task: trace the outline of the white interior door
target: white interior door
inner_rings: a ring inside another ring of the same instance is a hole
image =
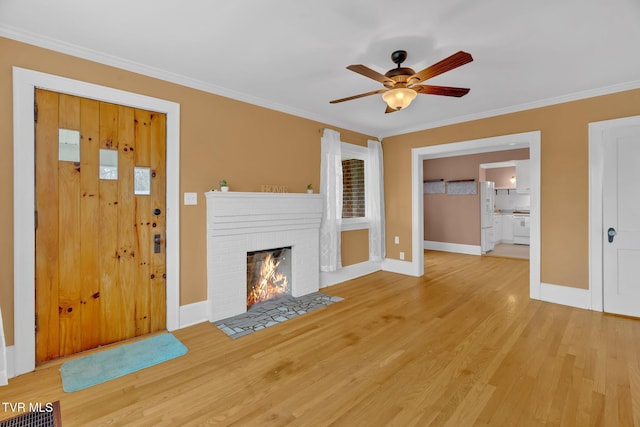
[[[604,311],[636,317],[640,317],[640,125],[619,127],[604,132],[604,142],[603,207],[603,297]]]

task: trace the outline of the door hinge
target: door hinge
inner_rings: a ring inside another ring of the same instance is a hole
[[[38,210],[34,211],[34,222],[35,230],[39,229],[38,228],[38,211],[36,211]]]
[[[36,312],[35,317],[35,327],[34,329],[37,334],[38,330],[38,315]]]
[[[34,122],[37,122],[38,118],[38,109],[37,104],[38,103],[34,102]]]

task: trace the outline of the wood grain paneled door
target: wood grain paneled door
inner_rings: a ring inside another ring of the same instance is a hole
[[[36,89],[36,267],[36,361],[40,363],[96,347],[164,329],[166,317],[165,266],[165,160],[166,118],[163,114]]]

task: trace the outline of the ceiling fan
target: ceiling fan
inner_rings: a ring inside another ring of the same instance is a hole
[[[424,85],[419,83],[473,61],[472,57],[468,52],[460,51],[416,73],[413,69],[400,66],[407,59],[407,52],[402,49],[392,52],[391,59],[398,67],[388,71],[383,75],[361,64],[351,65],[345,68],[382,83],[386,88],[331,101],[331,104],[338,103],[377,94],[382,94],[382,98],[388,104],[385,113],[394,112],[407,107],[418,94],[426,94],[459,97],[466,95],[471,89],[465,88],[442,86]]]

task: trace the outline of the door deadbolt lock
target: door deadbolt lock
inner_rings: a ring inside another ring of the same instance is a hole
[[[617,234],[616,230],[612,227],[610,227],[607,232],[608,240],[609,243],[612,243],[616,234]]]
[[[159,234],[155,234],[154,237],[154,253],[161,253],[161,235]]]

